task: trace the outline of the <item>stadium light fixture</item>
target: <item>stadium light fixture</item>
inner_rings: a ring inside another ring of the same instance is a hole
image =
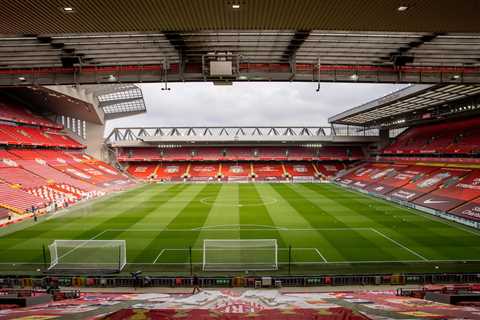
[[[63,11],[66,12],[73,12],[74,11],[73,7],[63,7]]]
[[[407,10],[408,10],[409,7],[407,6],[400,6],[396,9],[400,12],[403,12]]]
[[[232,4],[232,8],[235,9],[239,9],[240,8],[240,4]]]

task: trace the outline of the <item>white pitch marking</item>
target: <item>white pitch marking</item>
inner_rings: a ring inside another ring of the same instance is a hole
[[[317,248],[314,248],[314,249],[316,252],[322,259],[325,263],[328,263],[327,259],[325,258]]]
[[[395,244],[399,246],[413,254],[425,261],[429,261],[429,260],[420,254],[402,244],[395,240],[389,237],[383,233],[379,231],[374,228],[370,228],[372,231],[389,240]]]
[[[469,226],[463,225],[440,217],[434,216],[426,212],[407,207],[396,202],[391,201],[387,200],[380,195],[368,194],[361,193],[360,191],[356,190],[334,183],[335,186],[345,191],[358,195],[362,195],[380,202],[381,201],[385,202],[389,205],[406,210],[408,212],[416,215],[433,221],[442,223],[460,230],[468,232],[477,236],[480,236],[480,233],[477,231],[469,229]]]
[[[106,232],[112,231],[129,232],[159,232],[163,231],[170,232],[190,232],[203,230],[212,231],[237,231],[241,229],[243,231],[270,231],[274,230],[283,231],[368,231],[372,229],[367,227],[351,228],[299,228],[277,227],[270,226],[264,225],[247,225],[215,225],[195,228],[187,229],[174,228],[174,229],[163,228],[153,229],[108,229],[103,231]],[[253,227],[251,228],[241,228],[243,227]],[[260,228],[254,228],[256,227],[262,227]]]
[[[366,260],[364,261],[360,260],[354,261],[330,261],[326,264],[351,264],[374,263],[378,264],[399,263],[436,263],[434,262],[443,263],[456,263],[461,262],[465,263],[480,262],[480,259],[455,259],[453,260],[430,260],[426,261],[420,260],[376,260],[370,261]],[[0,262],[0,265],[40,265],[40,263],[30,262]],[[294,263],[300,265],[303,264],[325,264],[324,262],[312,261],[304,261],[300,262],[296,262]],[[169,263],[165,263],[157,263],[157,265],[188,265],[191,263],[174,263],[176,262]],[[130,262],[126,265],[151,265],[154,263],[138,263]],[[90,263],[86,262],[84,263],[73,263],[71,264],[92,265],[98,265],[98,263]],[[289,264],[287,262],[280,262],[279,260],[278,264],[283,265]],[[193,265],[201,265],[204,264],[200,262],[198,263],[194,262]],[[289,250],[286,247],[285,250]],[[224,264],[230,264],[229,262]],[[169,250],[174,250],[172,249],[166,249]]]
[[[166,249],[164,249],[166,248],[162,249],[156,258],[153,263],[154,264],[158,261],[159,257],[163,254]]]

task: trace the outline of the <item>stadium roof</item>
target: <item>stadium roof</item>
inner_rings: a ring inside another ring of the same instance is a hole
[[[480,96],[480,85],[450,84],[441,84],[439,85],[412,85],[390,94],[346,111],[329,118],[329,122],[335,124],[362,126],[382,125],[383,126],[403,124],[407,121],[399,117],[407,114],[415,115],[416,120],[421,119],[428,119],[432,118],[431,108],[441,106],[441,107],[450,108],[458,101],[463,101],[469,98]],[[465,112],[473,108],[470,104],[469,108],[465,108]]]
[[[480,9],[480,3],[475,0],[424,0],[420,1],[406,0],[402,1],[394,0],[264,0],[260,1],[250,0],[139,0],[71,0],[67,1],[49,0],[24,0],[20,1],[3,1],[0,13],[0,33],[7,34],[83,33],[98,32],[146,32],[162,30],[174,31],[251,29],[260,30],[287,30],[339,30],[431,32],[478,32],[478,13]]]
[[[226,60],[232,63],[232,73],[228,80],[245,81],[318,81],[432,83],[450,82],[480,83],[480,31],[477,14],[480,8],[480,2],[473,0],[454,1],[446,0],[401,1],[377,0],[261,0],[199,0],[191,1],[169,0],[139,0],[132,6],[131,0],[72,0],[64,3],[54,0],[35,1],[35,0],[3,2],[0,16],[0,85],[40,85],[185,81],[216,80],[209,77],[209,63],[213,60]]]
[[[370,135],[367,131],[353,130],[337,130],[333,127],[290,127],[286,126],[280,127],[248,126],[238,127],[240,126],[208,127],[179,127],[140,127],[118,128],[113,129],[106,139],[106,142],[114,146],[138,146],[165,145],[190,145],[229,144],[238,145],[245,144],[249,145],[254,144],[271,144],[275,145],[290,144],[296,144],[341,143],[350,143],[373,142],[378,140],[378,135]]]
[[[202,62],[202,57],[216,53],[224,53],[231,56],[238,56],[239,63],[250,64],[255,68],[254,64],[263,63],[284,63],[287,68],[293,56],[297,64],[317,64],[319,59],[322,65],[384,66],[401,65],[411,66],[464,67],[480,66],[480,34],[463,34],[455,33],[447,34],[420,32],[386,32],[305,30],[301,31],[289,30],[230,30],[218,31],[170,32],[130,33],[74,34],[0,36],[0,68],[63,67],[78,65],[83,67],[96,66],[129,65],[160,65],[166,60],[169,64],[177,64],[184,61],[190,64]],[[191,70],[183,70],[186,74]]]
[[[352,32],[312,30],[277,30],[247,31],[232,30],[227,31],[165,32],[143,33],[26,35],[20,36],[0,36],[0,85],[40,85],[185,81],[210,81],[209,62],[226,60],[231,63],[231,79],[239,81],[316,81],[434,83],[446,82],[480,83],[480,34],[405,32],[401,33],[356,31]]]

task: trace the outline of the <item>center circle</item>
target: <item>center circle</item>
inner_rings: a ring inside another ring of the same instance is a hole
[[[214,205],[218,206],[227,207],[251,207],[271,205],[276,203],[279,201],[275,198],[257,199],[243,199],[240,201],[237,199],[233,200],[219,199],[212,197],[205,197],[200,200],[201,203],[212,206]]]

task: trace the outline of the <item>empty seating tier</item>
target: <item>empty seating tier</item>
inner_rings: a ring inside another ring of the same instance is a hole
[[[143,147],[133,148],[120,148],[117,160],[121,162],[170,161],[293,161],[330,160],[357,160],[365,158],[360,147],[331,147],[330,146],[318,148],[296,147],[199,147],[195,148],[191,147],[165,148],[147,148]]]
[[[10,100],[4,97],[0,97],[0,120],[37,126],[49,128],[60,129],[64,127],[40,116],[34,114],[29,110],[20,104],[16,102]]]
[[[384,196],[388,199],[413,206],[444,212],[470,220],[480,221],[480,170],[475,168],[469,168],[464,165],[455,167],[451,164],[447,167],[437,163],[365,163],[336,179],[338,183],[375,194]]]
[[[429,124],[410,128],[398,136],[394,142],[383,150],[383,153],[389,155],[393,154],[397,155],[430,154],[442,154],[446,155],[457,154],[461,154],[466,155],[480,152],[480,139],[477,138],[480,134],[480,118],[474,118],[470,119],[464,119],[452,121],[445,123]]]
[[[45,200],[41,198],[19,189],[10,186],[4,183],[0,183],[0,207],[6,208],[16,212],[21,213],[25,212],[31,209],[33,205],[37,208],[44,208],[46,205]]]

